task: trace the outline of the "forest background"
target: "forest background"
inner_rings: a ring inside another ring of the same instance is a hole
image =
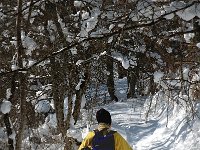
[[[194,106],[200,97],[199,92],[199,75],[200,21],[200,2],[197,0],[187,0],[183,1],[169,0],[85,0],[81,1],[67,0],[1,0],[0,5],[0,100],[1,107],[0,118],[1,133],[7,134],[0,143],[2,148],[19,150],[24,147],[23,142],[29,135],[35,135],[28,138],[32,142],[41,143],[41,137],[35,133],[35,129],[42,125],[49,114],[56,114],[56,127],[51,130],[51,134],[48,138],[51,142],[56,141],[51,139],[52,135],[59,135],[61,139],[65,144],[64,149],[72,149],[72,145],[77,142],[74,138],[68,136],[67,131],[75,125],[80,118],[81,109],[91,109],[95,107],[98,102],[105,103],[109,101],[121,101],[115,92],[115,81],[123,78],[127,78],[127,90],[125,98],[133,98],[141,96],[151,97],[161,90],[173,101],[182,106],[182,103],[173,97],[183,95],[189,95],[184,100],[188,114],[193,118],[198,117],[195,112]],[[102,86],[108,91],[102,94],[99,90]]]

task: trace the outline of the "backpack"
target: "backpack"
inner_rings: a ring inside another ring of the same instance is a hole
[[[114,136],[113,134],[117,131],[111,131],[113,130],[108,131],[107,129],[104,129],[100,131],[96,130],[94,130],[95,134],[94,138],[93,136],[92,145],[92,150],[115,150],[115,145]]]

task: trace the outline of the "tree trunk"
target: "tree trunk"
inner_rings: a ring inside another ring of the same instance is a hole
[[[156,83],[154,83],[154,76],[152,74],[150,77],[150,83],[149,88],[148,95],[151,94],[151,95],[155,94],[156,90]]]
[[[25,74],[21,73],[19,73],[20,79],[19,77],[19,81],[20,89],[19,87],[20,93],[20,107],[19,122],[19,127],[18,132],[16,138],[16,150],[21,150],[22,146],[22,143],[23,137],[26,121],[26,81],[27,79]]]
[[[118,78],[121,79],[127,76],[127,70],[122,67],[124,66],[120,65],[122,64],[118,62],[117,64],[118,74]]]
[[[52,90],[54,103],[56,115],[57,121],[57,126],[58,132],[63,134],[64,137],[66,130],[65,132],[64,117],[64,91],[62,89],[64,88],[62,82],[63,84],[63,79],[61,71],[59,62],[56,62],[54,57],[50,59],[51,63],[51,67],[52,71],[51,70],[52,82]]]
[[[127,80],[128,84],[128,89],[127,98],[135,98],[136,96],[136,89],[135,91],[137,81],[138,79],[138,75],[139,73],[137,68],[133,68],[135,69],[129,69],[128,72]]]
[[[113,59],[109,57],[107,57],[106,66],[107,66],[107,70],[109,73],[107,75],[107,84],[108,92],[111,98],[111,100],[113,100],[117,102],[118,100],[118,99],[115,95],[114,79],[114,74],[113,69],[114,71],[113,64]],[[111,52],[110,51],[106,52],[109,54],[107,55],[111,55]]]
[[[67,86],[64,82],[66,75],[65,77],[66,72],[69,72],[66,67],[68,63],[69,59],[68,58],[68,52],[65,52],[63,58],[64,58],[64,62],[61,66],[60,62],[56,62],[56,61],[55,57],[50,59],[51,63],[51,67],[52,85],[52,91],[55,109],[56,116],[57,122],[57,127],[58,133],[61,133],[64,141],[65,143],[64,149],[67,150],[67,149],[71,149],[71,145],[69,139],[66,134],[68,129],[70,126],[70,122],[72,107],[72,98],[71,93],[68,93],[68,112],[66,120],[65,121],[64,114],[64,97],[66,92]],[[63,46],[66,46],[66,42],[60,23],[58,22],[57,11],[56,6],[49,2],[46,5],[47,14],[44,15],[46,15],[45,32],[48,38],[50,34],[47,28],[48,22],[48,20],[53,20],[55,24],[60,38],[62,42]],[[53,50],[53,44],[50,39],[49,37],[47,42],[51,50],[52,48]],[[61,68],[62,65],[62,70]]]
[[[195,33],[194,42],[197,43],[200,41],[200,31],[199,18],[197,17],[196,16],[193,20],[194,24],[193,22],[194,30],[196,30]]]
[[[89,78],[89,74],[87,73],[83,74],[85,75],[81,85],[80,84],[80,89],[76,91],[76,97],[74,109],[73,114],[72,113],[74,120],[76,125],[76,123],[80,114],[81,104],[82,97],[85,93],[86,91]]]
[[[20,106],[19,123],[19,128],[16,137],[16,150],[20,150],[22,148],[22,144],[23,136],[26,120],[26,85],[26,73],[22,72],[19,72],[19,94]],[[18,66],[19,68],[23,68],[23,67],[24,49],[23,49],[21,37],[21,30],[22,12],[22,0],[18,0],[18,10],[16,23],[17,31],[17,43],[18,61]]]

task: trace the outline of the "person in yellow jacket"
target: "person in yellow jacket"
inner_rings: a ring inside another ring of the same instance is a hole
[[[108,134],[111,130],[110,131],[111,126],[111,122],[112,122],[110,113],[106,110],[102,108],[101,109],[97,111],[96,115],[97,123],[98,121],[98,126],[97,130],[100,131],[107,130]],[[115,150],[133,150],[128,143],[118,132],[114,132],[113,137],[114,135],[114,142]],[[88,148],[92,150],[92,142],[94,135],[95,137],[95,133],[94,131],[90,131],[84,139],[78,150],[84,150],[84,148]]]

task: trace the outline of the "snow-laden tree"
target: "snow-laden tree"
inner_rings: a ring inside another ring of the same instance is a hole
[[[192,99],[198,99],[199,81],[199,29],[200,5],[199,1],[125,0],[85,0],[81,1],[67,0],[24,0],[12,1],[2,0],[0,3],[0,40],[1,44],[0,51],[0,96],[1,106],[5,105],[5,101],[12,104],[10,111],[1,110],[1,127],[6,127],[6,131],[8,136],[8,143],[6,147],[20,149],[24,145],[24,141],[28,140],[33,143],[42,143],[41,138],[46,140],[52,136],[41,132],[48,129],[54,135],[61,135],[60,143],[65,145],[65,149],[70,149],[70,139],[66,131],[78,121],[80,114],[80,110],[84,107],[83,102],[93,98],[95,102],[99,99],[105,100],[107,96],[112,100],[119,101],[115,91],[115,79],[125,77],[127,77],[128,85],[127,97],[131,97],[154,94],[159,87],[165,90],[174,91],[191,95],[191,99],[187,100],[189,107],[193,107]],[[98,93],[98,89],[101,85],[106,85],[108,93],[103,96]],[[90,93],[96,89],[96,96]],[[41,131],[38,136],[36,128]],[[53,120],[56,124],[54,127]]]

